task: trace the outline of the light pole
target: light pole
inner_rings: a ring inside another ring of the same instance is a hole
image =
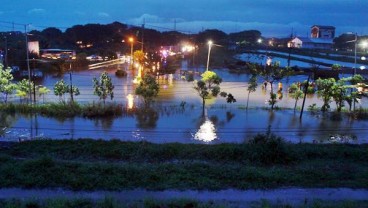
[[[207,64],[206,71],[208,71],[209,67],[209,62],[210,56],[211,48],[213,44],[214,43],[210,40],[209,42],[208,40],[208,48],[209,46],[208,51],[208,55]]]
[[[345,43],[354,42],[354,68],[353,75],[356,75],[356,71],[357,59],[357,33],[354,34],[355,36],[354,40],[349,41],[345,41],[347,42]]]
[[[133,59],[134,61],[133,56],[133,46],[134,40],[131,36],[129,39],[129,41],[131,44],[131,53],[130,57],[131,59],[130,60],[131,66],[133,69]]]

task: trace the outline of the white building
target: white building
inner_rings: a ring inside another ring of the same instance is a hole
[[[328,50],[332,49],[333,45],[333,41],[332,39],[328,39],[316,38],[294,37],[288,44],[288,46],[294,48],[313,49],[324,49]]]

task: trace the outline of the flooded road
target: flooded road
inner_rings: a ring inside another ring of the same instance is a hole
[[[1,124],[0,139],[4,141],[16,141],[20,138],[37,138],[70,139],[86,138],[99,139],[118,139],[126,141],[140,141],[144,140],[157,143],[175,142],[188,143],[205,143],[242,142],[259,133],[265,133],[270,126],[273,133],[295,143],[302,142],[327,142],[333,137],[337,142],[368,143],[368,122],[361,120],[355,120],[345,117],[337,120],[331,119],[330,115],[315,114],[304,112],[303,119],[299,121],[299,111],[293,112],[295,100],[289,97],[287,91],[288,86],[294,82],[302,82],[308,78],[304,75],[295,76],[282,80],[283,86],[282,99],[278,99],[277,106],[289,110],[277,110],[271,111],[263,108],[269,107],[266,101],[269,96],[270,89],[261,89],[262,80],[259,80],[259,86],[256,92],[250,94],[249,110],[244,109],[247,97],[247,83],[249,78],[247,74],[233,74],[225,70],[219,69],[214,71],[223,79],[221,90],[233,94],[237,102],[229,105],[225,99],[220,97],[206,101],[206,116],[202,117],[201,99],[193,88],[193,83],[183,80],[181,74],[168,75],[160,77],[160,93],[153,110],[142,115],[126,116],[115,118],[90,119],[78,117],[63,119],[50,118],[41,116],[7,115],[0,115]],[[116,69],[109,69],[108,72],[115,86],[113,102],[128,105],[129,94],[134,105],[142,105],[142,100],[134,94],[135,84],[133,84],[134,74],[130,72],[127,77],[119,78],[114,75]],[[98,97],[93,94],[92,79],[99,76],[104,70],[86,70],[72,73],[73,82],[80,90],[81,94],[73,98],[78,102],[83,103],[99,102]],[[63,79],[69,83],[69,73],[58,76],[49,73],[38,83],[50,88],[51,92],[43,97],[37,97],[39,102],[56,102],[60,99],[52,93],[53,86],[57,81]],[[315,103],[320,106],[322,101],[315,95],[307,97],[305,108]],[[357,108],[362,107],[367,107],[367,100],[365,99],[357,104]],[[15,102],[20,98],[13,97],[9,98]],[[332,110],[336,106],[331,103]],[[299,108],[303,102],[299,101]]]

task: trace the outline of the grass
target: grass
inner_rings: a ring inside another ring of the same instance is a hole
[[[360,145],[332,144],[327,145],[305,144],[288,144],[271,134],[265,134],[252,142],[244,144],[225,144],[211,145],[189,144],[155,144],[144,142],[135,143],[131,142],[91,140],[49,140],[2,144],[0,155],[0,187],[14,187],[37,188],[60,187],[75,190],[118,190],[140,188],[157,190],[168,189],[204,189],[215,190],[231,188],[240,189],[261,188],[261,189],[293,186],[302,187],[335,187],[368,188],[368,163],[366,159],[368,155],[368,145]]]
[[[368,208],[368,201],[326,201],[314,200],[310,202],[306,201],[302,204],[291,204],[284,202],[270,202],[266,200],[257,201],[243,204],[235,202],[219,201],[207,201],[203,202],[190,199],[175,199],[167,200],[145,199],[141,201],[122,201],[112,198],[107,198],[99,200],[95,200],[84,198],[68,199],[59,198],[55,199],[51,199],[39,200],[35,199],[27,200],[14,199],[8,200],[0,200],[0,207],[5,208],[124,208],[128,207],[145,208],[159,208],[174,207],[181,208],[179,207],[188,208],[215,208],[238,207],[267,208]]]

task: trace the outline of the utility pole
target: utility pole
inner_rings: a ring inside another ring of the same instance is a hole
[[[8,62],[7,58],[8,54],[8,48],[7,44],[8,46],[7,39],[7,35],[6,33],[4,37],[5,39],[5,46],[4,61],[4,67],[7,68],[8,66]]]
[[[28,24],[24,25],[25,29],[25,33],[26,49],[26,58],[28,74],[29,88],[29,102],[33,101],[32,100],[31,85],[31,75],[29,59],[29,55],[28,38],[27,29],[27,25]]]
[[[70,88],[71,102],[72,104],[74,102],[73,95],[73,88],[72,77],[72,73],[71,60],[68,61],[70,61],[69,64],[69,68],[70,82]]]
[[[141,34],[142,32],[141,45],[141,50],[143,53],[144,49],[144,37],[145,23],[145,19],[144,17],[142,26],[142,30]]]
[[[354,46],[355,50],[354,48],[354,58],[355,56],[354,61],[354,77],[356,74],[357,60],[357,33],[355,33],[355,37]]]
[[[305,86],[304,95],[302,107],[300,114],[300,122],[302,119],[302,117],[304,109],[306,97],[308,90],[310,78],[310,76],[309,74],[307,82]]]
[[[36,87],[34,83],[33,88],[33,94],[34,98],[33,96],[34,100],[34,103],[36,103]],[[35,75],[34,72],[35,74],[35,60],[33,57],[32,62],[33,62],[32,77],[36,76]]]
[[[293,27],[292,30],[290,37],[290,42],[288,44],[288,51],[289,49],[288,60],[287,61],[288,67],[290,67],[291,55],[292,44],[294,43],[292,43],[293,37]]]

